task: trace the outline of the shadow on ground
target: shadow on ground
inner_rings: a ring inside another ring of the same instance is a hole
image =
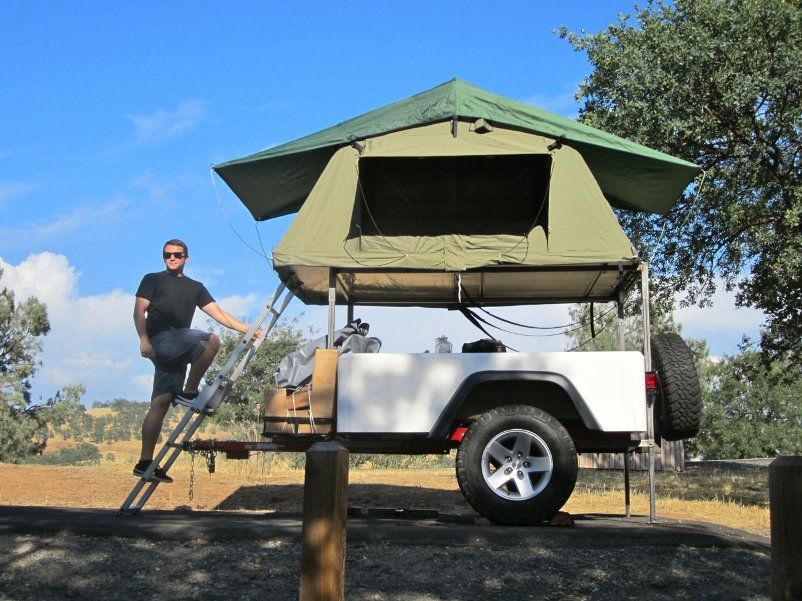
[[[409,509],[435,509],[441,512],[458,513],[474,513],[459,491],[452,491],[432,488],[379,484],[350,484],[348,488],[348,502],[349,506]],[[303,503],[303,484],[280,485],[265,484],[241,487],[218,504],[214,510],[270,510],[292,512],[301,512]]]
[[[725,546],[710,537],[680,537],[667,531],[638,528],[565,529],[533,528],[529,529],[463,528],[385,524],[364,524],[362,536],[350,538],[346,552],[346,598],[352,601],[383,600],[418,601],[541,599],[602,600],[642,599],[657,600],[690,599],[769,599],[770,559],[766,546]],[[179,540],[124,538],[47,532],[0,533],[0,599],[35,599],[96,598],[131,601],[142,599],[298,599],[300,552],[297,535],[288,538],[265,532],[261,538],[213,541],[186,534]],[[429,537],[414,536],[399,543],[397,534],[412,529],[432,531]],[[475,534],[452,541],[450,531],[469,530]],[[204,517],[208,519],[240,520],[239,516]],[[483,531],[499,533],[491,537],[476,537]]]

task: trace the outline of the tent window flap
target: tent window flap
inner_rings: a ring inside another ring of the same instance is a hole
[[[354,223],[363,236],[393,236],[492,235],[507,234],[524,236],[536,226],[546,227],[548,220],[547,194],[551,169],[551,156],[542,154],[520,155],[421,157],[364,157],[359,160],[359,187],[354,215]]]

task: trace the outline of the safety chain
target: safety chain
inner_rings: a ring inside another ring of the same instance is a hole
[[[214,447],[214,441],[212,441],[209,450],[197,450],[190,445],[188,450],[191,462],[189,483],[188,496],[189,501],[194,501],[194,487],[195,465],[195,457],[199,454],[203,456],[206,462],[208,472],[211,474],[215,473],[216,467],[216,451]]]
[[[191,464],[189,481],[188,498],[190,502],[194,500],[194,474],[195,458],[196,452],[191,449],[190,454]]]

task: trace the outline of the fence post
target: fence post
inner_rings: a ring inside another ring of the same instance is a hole
[[[770,465],[769,473],[772,574],[772,598],[776,601],[788,601],[802,599],[802,456],[777,457]]]
[[[306,452],[306,462],[303,507],[303,526],[302,533],[300,601],[342,601],[344,597],[348,468],[349,451],[338,442],[317,442]]]

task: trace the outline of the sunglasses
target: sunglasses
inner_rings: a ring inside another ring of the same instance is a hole
[[[184,259],[186,255],[182,252],[163,252],[163,260],[167,260],[173,257],[177,259]]]

